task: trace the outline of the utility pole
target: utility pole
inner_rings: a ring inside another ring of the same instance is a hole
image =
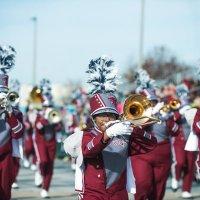
[[[33,61],[32,76],[32,84],[35,85],[36,85],[36,81],[37,77],[36,78],[37,72],[37,17],[32,17],[31,20],[33,23]]]
[[[142,68],[143,62],[143,57],[144,41],[144,23],[145,15],[144,17],[145,11],[145,0],[141,0],[141,9],[140,24],[140,30],[139,45],[139,63],[138,67],[141,68]]]

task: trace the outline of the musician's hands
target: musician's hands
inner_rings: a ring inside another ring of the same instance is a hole
[[[111,138],[118,135],[131,135],[132,131],[133,131],[133,127],[131,127],[131,123],[127,121],[124,121],[122,122],[118,120],[114,121],[111,121],[106,124],[106,127],[108,127],[105,132],[109,138]]]
[[[154,115],[158,113],[159,113],[159,111],[163,108],[164,104],[164,102],[160,102],[158,103],[153,107],[152,114]]]

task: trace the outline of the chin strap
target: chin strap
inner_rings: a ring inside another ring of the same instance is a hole
[[[91,115],[90,118],[94,125],[94,129],[98,132],[102,133],[102,131],[100,131],[95,121]]]

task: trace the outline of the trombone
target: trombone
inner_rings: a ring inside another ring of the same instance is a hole
[[[139,126],[157,123],[161,123],[160,119],[157,118],[152,116],[152,105],[150,101],[144,96],[139,94],[132,94],[134,95],[130,95],[125,101],[123,108],[123,112],[122,119],[125,121],[129,121],[134,126]]]

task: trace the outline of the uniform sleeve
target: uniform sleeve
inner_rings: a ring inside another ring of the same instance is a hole
[[[83,135],[82,144],[82,149],[83,157],[86,158],[92,158],[98,155],[107,145],[107,143],[103,143],[103,134],[93,135],[92,133],[88,133],[86,131]]]
[[[156,137],[155,137],[149,133],[145,131],[141,128],[134,128],[133,132],[131,136],[129,148],[129,156],[131,156],[141,154],[147,153],[153,150],[157,145],[157,141]]]
[[[175,111],[174,114],[173,119],[174,117],[174,121],[178,124],[183,124],[184,123],[184,119],[180,113],[179,111]]]
[[[21,138],[24,132],[23,117],[22,113],[21,112],[19,113],[16,115],[15,116],[13,112],[11,115],[12,116],[8,116],[7,121],[11,128],[11,137],[15,139],[17,139]]]
[[[179,125],[175,122],[173,118],[171,118],[166,121],[166,122],[168,134],[171,136],[176,136],[180,133],[180,129]]]
[[[194,118],[194,121],[192,126],[193,130],[200,140],[200,110],[198,110]]]
[[[48,126],[48,121],[40,115],[37,115],[36,121],[35,124],[36,129],[40,130],[44,128],[47,124]]]

